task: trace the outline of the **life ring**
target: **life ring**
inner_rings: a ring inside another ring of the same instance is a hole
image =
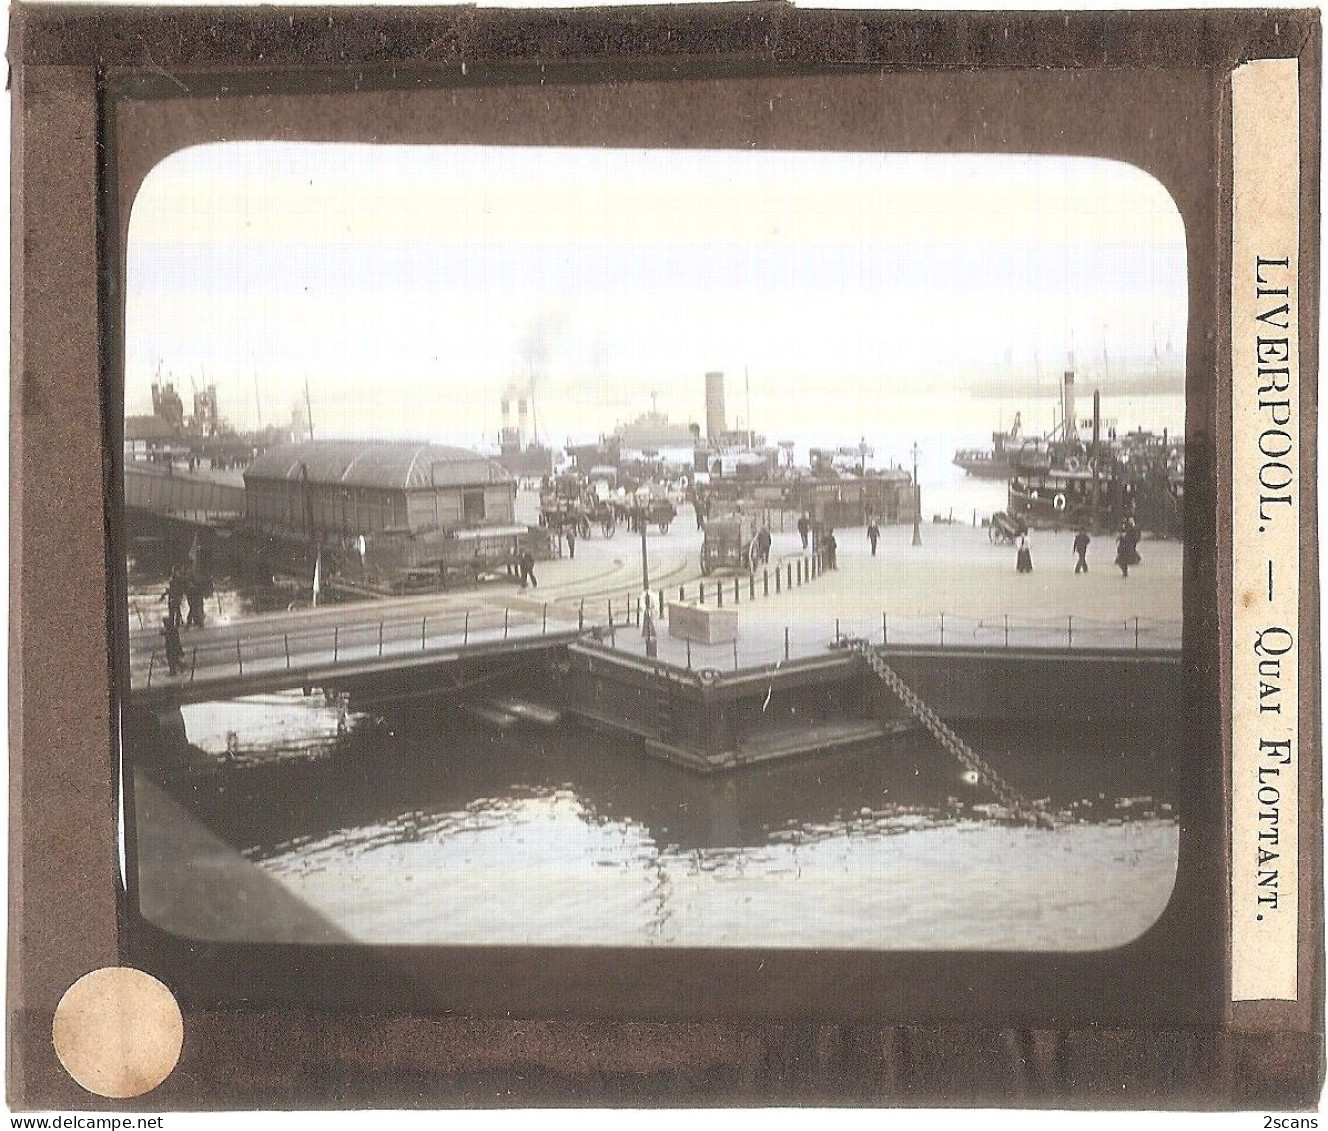
[[[1057,493],[1053,501],[1053,505],[1055,510],[1063,512],[1066,508],[1067,503],[1066,496],[1062,493]]]
[[[698,680],[703,685],[713,685],[718,681],[720,674],[716,669],[710,668],[700,669],[698,676]]]
[[[1079,470],[1079,461],[1077,457],[1071,455],[1066,462],[1066,466],[1068,470],[1074,472]]]

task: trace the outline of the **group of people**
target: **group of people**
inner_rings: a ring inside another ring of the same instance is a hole
[[[177,565],[173,569],[161,599],[167,603],[167,614],[163,619],[162,631],[169,673],[173,676],[179,673],[183,666],[183,648],[180,636],[180,629],[205,628],[205,600],[213,589],[205,572],[192,565],[183,568]],[[187,602],[187,614],[182,615]]]
[[[1141,563],[1138,547],[1142,534],[1134,516],[1128,516],[1117,535],[1115,564],[1120,570],[1123,578],[1128,577],[1130,567]],[[1092,540],[1086,528],[1081,526],[1077,532],[1071,548],[1076,560],[1074,571],[1076,575],[1089,572],[1087,554]],[[1021,534],[1017,548],[1016,569],[1018,573],[1031,573],[1033,569],[1031,554],[1026,534]]]

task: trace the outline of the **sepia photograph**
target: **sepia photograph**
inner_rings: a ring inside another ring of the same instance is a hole
[[[1166,188],[1132,164],[1074,156],[246,142],[185,147],[153,167],[133,202],[125,250],[122,595],[129,623],[123,754],[132,779],[130,889],[146,921],[199,942],[1042,952],[1101,951],[1138,940],[1166,909],[1177,875],[1180,730],[1187,288],[1185,225]]]

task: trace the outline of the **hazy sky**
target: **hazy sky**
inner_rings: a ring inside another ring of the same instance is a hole
[[[856,436],[869,420],[928,412],[928,391],[1009,374],[1058,373],[1072,344],[1081,372],[1151,367],[1154,347],[1174,372],[1183,364],[1186,318],[1185,246],[1181,220],[1165,190],[1144,173],[1120,163],[1074,158],[227,143],[177,152],[150,173],[133,207],[128,252],[126,412],[150,412],[149,385],[159,365],[188,399],[191,380],[218,384],[222,413],[240,426],[287,420],[308,379],[320,434],[402,434],[474,442],[497,433],[500,393],[511,379],[536,376],[540,435],[554,441],[593,436],[649,407],[651,390],[675,420],[703,419],[703,373],[716,368],[729,373],[729,423],[744,415],[742,373],[749,370],[754,425],[769,435]]]

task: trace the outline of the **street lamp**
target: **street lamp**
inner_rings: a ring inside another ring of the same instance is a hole
[[[914,512],[912,546],[922,546],[920,531],[920,487],[918,481],[918,464],[919,448],[915,441],[912,447],[913,465]]]

